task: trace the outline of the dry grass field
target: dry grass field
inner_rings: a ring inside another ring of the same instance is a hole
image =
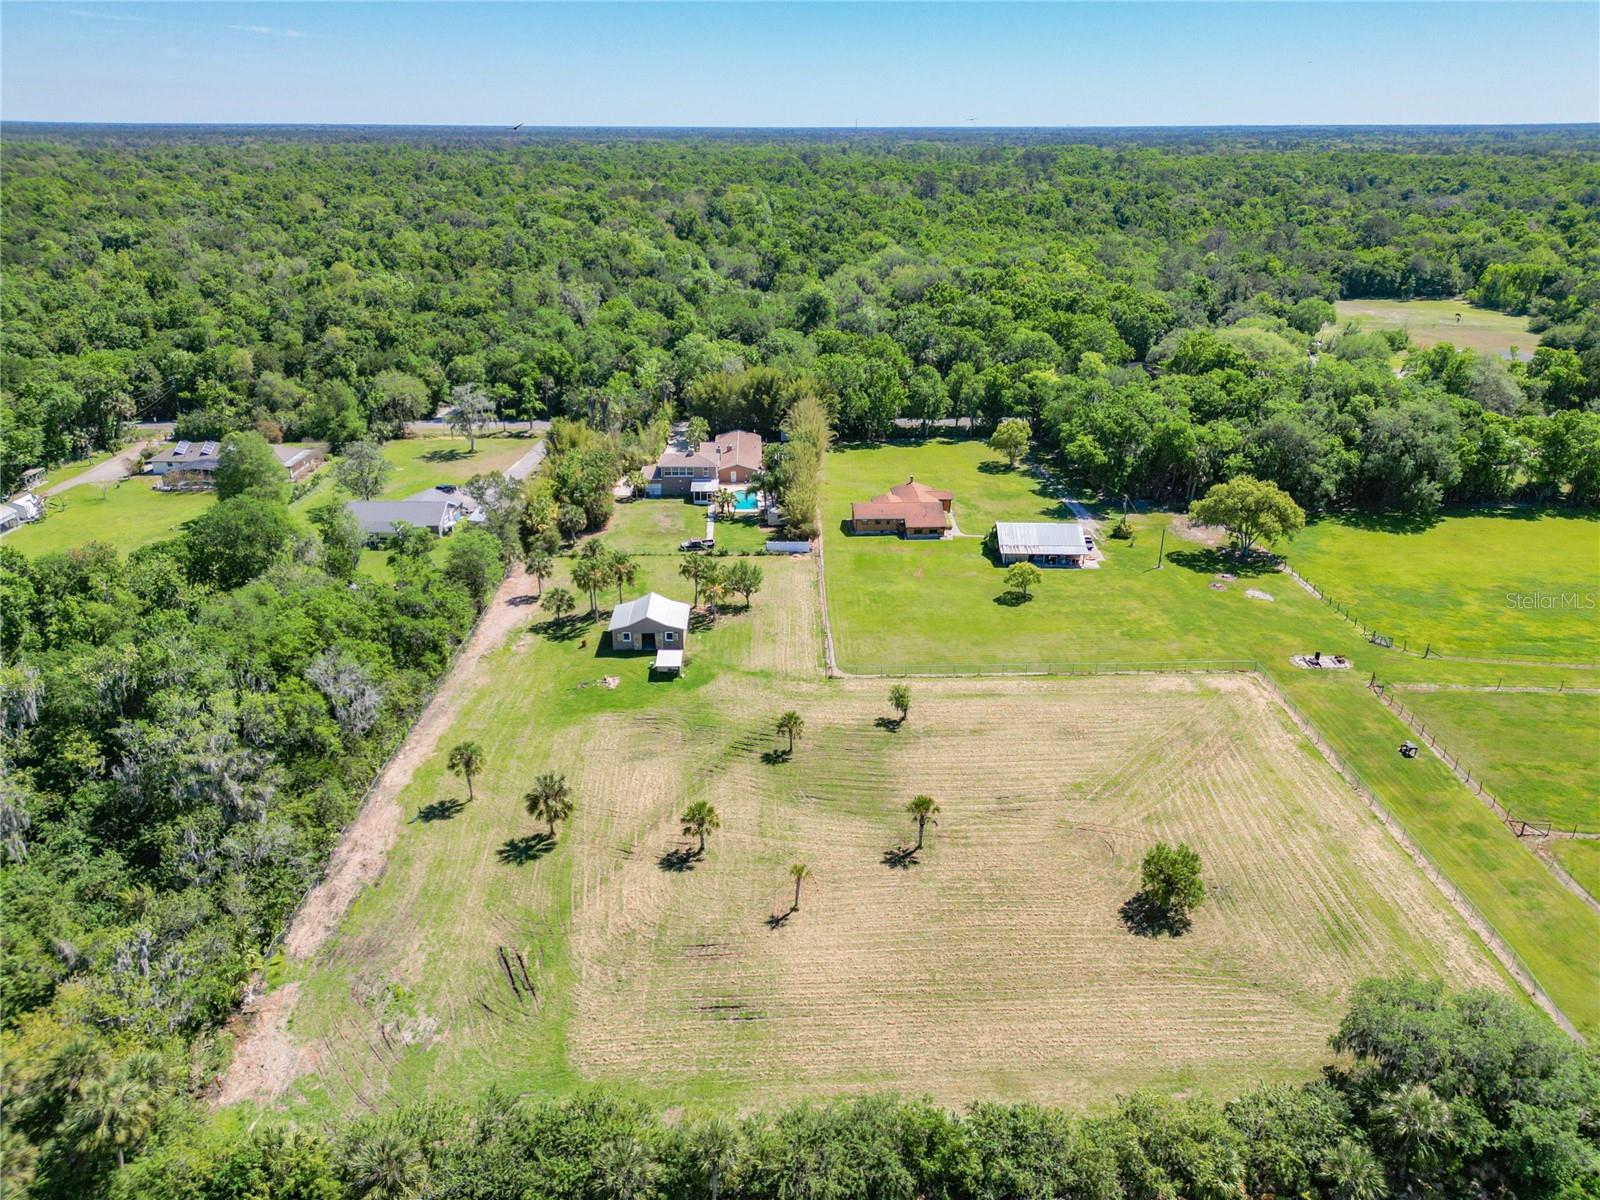
[[[406,822],[383,874],[316,958],[279,970],[299,997],[288,1023],[300,1075],[279,1100],[301,1116],[377,1108],[444,1088],[561,1092],[599,1079],[656,1102],[719,1106],[858,1089],[898,1089],[954,1102],[990,1095],[1088,1104],[1141,1084],[1227,1090],[1267,1076],[1304,1076],[1326,1058],[1326,1038],[1352,984],[1370,974],[1413,969],[1467,985],[1501,978],[1464,925],[1250,676],[915,681],[910,720],[893,728],[883,680],[822,681],[818,672],[814,562],[767,562],[768,585],[752,609],[691,638],[691,674],[675,684],[648,683],[641,660],[597,655],[594,634],[554,638],[536,626],[482,660],[483,677],[402,798]],[[1213,894],[1183,937],[1142,937],[1122,922],[1144,851],[1159,838],[1187,840],[1201,852]],[[543,770],[566,772],[579,807],[552,843],[521,808],[520,793]],[[472,804],[441,763],[448,746],[464,735],[483,741],[491,761]],[[722,815],[704,858],[691,856],[676,815],[702,796]],[[943,808],[916,862],[895,864],[914,832],[903,805],[924,791]],[[807,722],[792,759],[776,753],[773,718],[793,707]],[[794,861],[812,868],[799,911],[787,917]],[[669,577],[640,581],[675,593]],[[510,952],[516,993],[499,955]]]

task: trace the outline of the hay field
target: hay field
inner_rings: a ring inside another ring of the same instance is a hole
[[[1266,1076],[1305,1076],[1326,1058],[1325,1038],[1350,986],[1371,973],[1412,969],[1466,983],[1496,983],[1499,973],[1451,911],[1249,677],[916,681],[910,721],[887,729],[884,681],[821,681],[816,673],[814,562],[775,562],[756,608],[691,639],[692,673],[676,685],[648,684],[639,659],[616,658],[533,630],[486,661],[489,674],[439,748],[472,731],[491,757],[473,804],[437,760],[419,769],[404,801],[408,821],[383,879],[366,893],[318,959],[285,972],[302,990],[291,1024],[303,1073],[282,1100],[298,1116],[376,1108],[432,1090],[500,1084],[517,1091],[562,1092],[599,1079],[656,1102],[722,1107],[821,1092],[895,1088],[955,1102],[983,1095],[1090,1103],[1139,1084],[1226,1089]],[[1200,850],[1216,893],[1184,937],[1152,939],[1129,932],[1118,915],[1149,843],[1183,837]],[[579,808],[551,845],[517,800],[533,774],[566,771]],[[913,834],[901,807],[922,790],[944,809],[917,864],[901,870],[883,859]],[[715,803],[723,820],[703,859],[684,862],[676,814],[700,796]],[[772,719],[792,706],[808,725],[792,760],[773,759]],[[767,920],[788,907],[787,865],[801,859],[815,872],[798,912],[774,929]],[[536,995],[514,995],[499,960],[501,946],[523,957]],[[620,675],[616,689],[586,686],[604,671]]]

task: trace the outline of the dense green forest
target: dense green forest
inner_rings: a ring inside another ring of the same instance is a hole
[[[131,419],[175,418],[182,433],[248,441],[267,473],[237,481],[177,538],[124,555],[99,544],[31,560],[0,547],[0,849],[5,1189],[61,1198],[120,1188],[128,1196],[633,1195],[848,1196],[1234,1196],[1269,1192],[1376,1198],[1387,1188],[1448,1195],[1598,1196],[1595,1061],[1499,1003],[1392,986],[1363,996],[1336,1044],[1349,1060],[1323,1084],[1257,1093],[1227,1105],[1131,1098],[1119,1113],[1084,1119],[1028,1108],[981,1107],[961,1117],[893,1100],[792,1110],[724,1129],[671,1128],[623,1103],[437,1105],[348,1131],[234,1136],[205,1127],[192,1103],[219,1066],[218,1030],[511,557],[547,553],[608,517],[613,482],[659,448],[669,416],[785,434],[767,466],[804,534],[828,437],[875,440],[950,417],[980,435],[1010,416],[1028,420],[1036,447],[1103,492],[1180,500],[1243,470],[1278,482],[1310,510],[1346,505],[1425,511],[1454,500],[1600,500],[1600,151],[1591,132],[1117,137],[1073,143],[1050,137],[538,138],[79,134],[6,131],[0,320],[0,474],[9,486],[24,469],[115,445]],[[358,575],[360,534],[336,503],[294,519],[261,438],[389,438],[444,406],[484,404],[512,421],[557,416],[544,474],[433,561],[431,540],[399,539],[390,584]],[[1395,338],[1330,328],[1337,296],[1456,296],[1528,316],[1542,341],[1526,363],[1433,347],[1394,370]]]
[[[178,418],[183,434],[216,437],[238,427],[341,443],[369,432],[388,435],[464,393],[485,396],[508,419],[565,414],[620,432],[669,409],[774,426],[783,413],[742,411],[706,381],[764,366],[820,387],[844,439],[885,438],[899,419],[967,418],[980,430],[1018,415],[1092,487],[1177,500],[1241,470],[1277,480],[1310,510],[1339,504],[1414,509],[1519,495],[1590,502],[1600,496],[1600,152],[1591,129],[1531,133],[1148,136],[1074,145],[1055,138],[473,138],[181,136],[13,136],[5,148],[3,476],[110,444],[127,418]],[[1396,346],[1379,334],[1332,335],[1311,354],[1335,298],[1458,296],[1530,318],[1541,344],[1526,364],[1435,350],[1397,378],[1389,365]]]

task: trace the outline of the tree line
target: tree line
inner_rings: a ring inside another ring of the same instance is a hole
[[[1260,1086],[1226,1101],[1135,1092],[1090,1115],[1025,1103],[977,1102],[956,1113],[922,1100],[883,1095],[802,1103],[740,1117],[700,1116],[668,1122],[650,1108],[600,1089],[555,1101],[491,1091],[470,1105],[437,1099],[339,1125],[307,1129],[268,1124],[243,1134],[196,1122],[174,1127],[160,1145],[115,1180],[111,1194],[144,1200],[458,1198],[539,1197],[543,1200],[790,1200],[799,1196],[853,1200],[1139,1200],[1237,1200],[1267,1196],[1362,1200],[1409,1196],[1554,1198],[1592,1195],[1600,1181],[1600,1131],[1595,1124],[1600,1078],[1594,1051],[1573,1044],[1535,1014],[1496,992],[1449,993],[1436,983],[1382,978],[1359,985],[1330,1044],[1336,1056],[1320,1080]]]

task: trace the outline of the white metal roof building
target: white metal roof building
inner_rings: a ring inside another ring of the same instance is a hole
[[[685,646],[691,613],[690,605],[652,592],[617,606],[612,615],[608,628],[614,650],[682,650]]]
[[[997,549],[1003,563],[1030,562],[1043,566],[1080,566],[1091,553],[1081,526],[1076,523],[1018,523],[1000,522],[995,526]]]
[[[350,501],[344,506],[356,519],[364,534],[371,538],[382,538],[393,534],[397,525],[401,522],[428,529],[441,537],[448,534],[455,525],[460,510],[459,505],[439,501],[403,500],[399,501]]]

